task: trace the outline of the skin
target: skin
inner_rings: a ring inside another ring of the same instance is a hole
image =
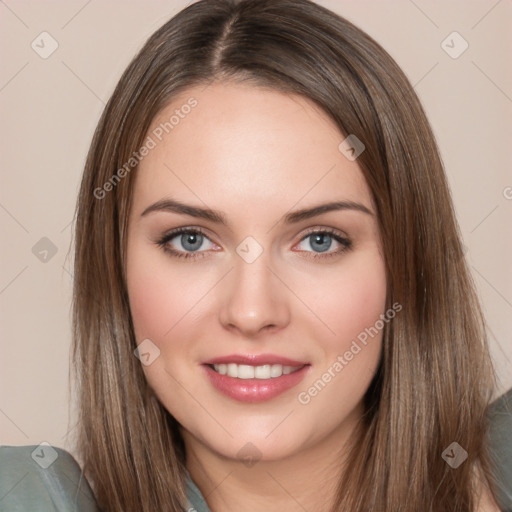
[[[327,510],[332,501],[351,436],[362,413],[362,399],[377,368],[382,344],[381,331],[305,406],[298,401],[298,393],[305,391],[348,349],[357,336],[385,314],[386,279],[378,226],[371,194],[356,160],[351,162],[337,149],[344,136],[326,114],[306,98],[247,85],[218,82],[208,87],[191,88],[178,97],[155,119],[149,133],[193,97],[199,103],[142,161],[137,172],[128,232],[127,277],[130,303],[137,343],[149,338],[161,352],[150,365],[143,367],[148,383],[166,409],[179,421],[187,452],[187,468],[213,511],[266,511]],[[309,374],[298,386],[271,400],[254,404],[240,403],[220,393],[210,383],[201,366],[206,359],[235,353],[242,354],[271,353],[310,363]],[[198,252],[187,249],[180,234],[167,244],[184,253],[204,254],[196,259],[177,258],[164,251],[157,243],[170,230],[181,227],[201,227],[207,236]],[[228,226],[170,211],[155,211],[141,215],[152,203],[171,198],[191,205],[218,210],[226,216]],[[371,213],[352,210],[331,211],[288,226],[280,220],[289,212],[335,201],[352,201],[365,206]],[[344,246],[331,237],[329,250],[322,253],[308,231],[329,229],[352,241],[351,249],[331,256]],[[263,253],[251,264],[240,257],[235,249],[249,235],[263,247]],[[249,442],[257,448],[257,463],[249,467],[236,454]]]

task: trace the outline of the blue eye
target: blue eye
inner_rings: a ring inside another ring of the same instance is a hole
[[[165,252],[174,257],[187,258],[193,259],[206,256],[208,252],[207,250],[200,250],[206,240],[213,244],[206,235],[199,228],[179,228],[167,234],[161,239],[157,243]],[[298,252],[311,253],[310,258],[325,258],[338,255],[352,248],[352,242],[347,238],[330,229],[325,229],[308,232],[301,240],[300,245],[308,239],[310,248],[314,251],[302,250]],[[332,245],[333,241],[341,246],[337,250],[328,252]],[[173,239],[177,239],[182,248],[176,248]]]
[[[166,252],[176,257],[195,258],[205,256],[205,251],[199,251],[205,240],[209,240],[205,234],[200,230],[196,228],[179,228],[164,236],[164,237],[156,243]],[[177,239],[185,251],[172,247],[171,241]]]
[[[308,257],[317,258],[324,258],[339,255],[352,248],[352,242],[347,238],[330,229],[326,230],[316,230],[309,233],[301,240],[301,243],[309,240],[309,245],[313,250],[313,254]],[[328,252],[332,245],[333,240],[342,247],[334,251]],[[304,251],[308,253],[312,251]]]

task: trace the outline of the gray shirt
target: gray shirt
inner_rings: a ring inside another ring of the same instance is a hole
[[[0,512],[99,512],[93,493],[79,466],[71,454],[60,448],[53,447],[45,443],[38,446],[0,446]],[[187,512],[210,512],[208,507],[201,493],[187,472],[187,491],[188,507]]]

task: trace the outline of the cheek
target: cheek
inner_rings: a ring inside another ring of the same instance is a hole
[[[317,315],[329,326],[331,332],[324,330],[326,334],[321,337],[317,336],[318,346],[322,348],[322,359],[316,366],[316,370],[299,390],[298,401],[312,417],[322,416],[326,426],[340,424],[353,412],[360,403],[374,376],[380,359],[383,328],[374,329],[376,325],[382,327],[381,315],[385,314],[387,288],[383,260],[369,252],[366,257],[359,257],[344,266],[329,283],[330,293],[317,294],[313,297]]]
[[[159,348],[161,354],[151,364],[143,367],[147,381],[158,398],[179,421],[186,419],[185,406],[189,401],[187,393],[175,382],[188,380],[191,362],[188,342],[192,336],[194,317],[202,314],[200,300],[207,290],[209,283],[205,283],[205,289],[198,289],[198,285],[190,286],[190,275],[180,266],[170,265],[165,254],[160,254],[152,248],[136,244],[130,249],[127,265],[127,282],[130,307],[137,345],[147,338]],[[195,383],[191,383],[186,389],[193,393]]]
[[[148,337],[157,344],[173,327],[192,305],[188,304],[193,301],[197,289],[187,289],[187,277],[186,272],[171,271],[171,267],[165,260],[165,255],[161,255],[152,248],[148,248],[143,245],[135,245],[129,249],[129,258],[127,264],[127,283],[130,306],[137,342]]]
[[[321,329],[326,333],[322,337],[325,341],[325,349],[330,352],[334,350],[347,350],[353,340],[368,327],[373,326],[385,310],[387,290],[387,286],[383,261],[376,251],[368,251],[368,253],[356,255],[339,268],[336,272],[330,272],[323,277],[317,275],[315,280],[307,282],[303,292],[310,304],[314,305],[313,311],[317,317],[329,329]]]
[[[158,339],[171,327],[172,313],[177,305],[177,299],[169,295],[169,288],[163,279],[157,277],[156,273],[148,272],[148,268],[142,268],[139,266],[134,266],[128,274],[128,290],[130,301],[130,305],[137,343],[146,338],[154,340]]]

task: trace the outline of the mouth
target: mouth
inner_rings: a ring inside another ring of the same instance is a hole
[[[236,356],[237,362],[231,361],[226,358],[210,361],[201,365],[213,387],[223,395],[239,402],[256,403],[270,400],[286,392],[299,384],[309,372],[312,364],[299,362],[281,358],[281,363],[266,360],[263,364],[247,364],[247,356]],[[292,363],[294,364],[282,364],[282,362]],[[245,360],[240,362],[240,358]]]

